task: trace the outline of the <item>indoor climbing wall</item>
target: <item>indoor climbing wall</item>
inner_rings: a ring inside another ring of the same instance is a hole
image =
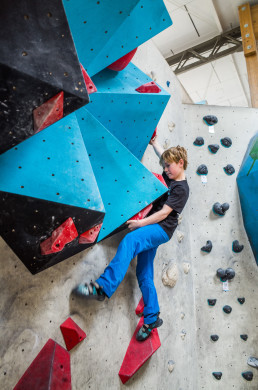
[[[4,18],[5,38],[17,42],[1,65],[3,80],[6,84],[3,99],[5,109],[1,113],[8,120],[2,121],[5,146],[1,153],[1,242],[1,303],[0,388],[21,390],[48,383],[56,390],[119,389],[126,381],[132,389],[165,389],[190,390],[228,388],[253,390],[257,388],[257,372],[246,364],[248,357],[257,354],[255,288],[257,284],[257,267],[245,233],[235,179],[257,122],[257,110],[181,105],[182,87],[152,42],[144,42],[171,24],[163,1],[131,0],[121,6],[121,2],[104,0],[87,2],[79,1],[60,1],[56,0],[37,7],[33,1],[15,2],[15,9],[5,1],[0,5],[9,19]],[[164,148],[180,144],[188,150],[190,163],[187,173],[191,195],[172,240],[159,248],[155,260],[155,280],[164,323],[145,344],[136,345],[134,335],[142,320],[137,317],[140,311],[141,296],[135,276],[135,259],[131,264],[125,278],[112,298],[103,302],[85,302],[72,296],[71,291],[79,282],[96,279],[115,254],[118,244],[126,233],[125,222],[164,193],[166,189],[152,173],[162,173],[157,156],[148,144],[156,126],[159,140]],[[129,52],[141,44],[130,65],[117,72],[112,63]],[[216,115],[218,122],[213,129],[201,120],[205,115]],[[222,278],[230,278],[227,291],[222,291],[226,286],[216,275],[218,267]],[[248,382],[241,374],[247,371],[253,372],[252,381]],[[197,137],[203,137],[204,145],[197,146],[193,143]],[[221,139],[231,138],[232,145],[222,146]],[[29,83],[28,95],[21,100],[23,90]],[[87,71],[92,80],[81,70],[80,63]],[[42,27],[34,36],[35,25]],[[47,49],[44,61],[39,56]],[[145,94],[145,83],[150,89]],[[218,144],[219,148],[207,146]]]
[[[110,301],[87,305],[69,295],[74,286],[83,280],[96,278],[115,254],[118,243],[127,231],[121,232],[106,239],[74,256],[67,261],[55,265],[35,275],[31,275],[7,245],[1,240],[2,293],[1,308],[3,342],[0,347],[2,358],[0,376],[1,388],[9,387],[13,388],[40,353],[50,338],[65,349],[66,345],[59,327],[70,316],[88,336],[79,345],[70,351],[71,379],[72,389],[120,388],[123,381],[129,379],[128,385],[135,389],[150,388],[196,388],[196,364],[195,331],[192,320],[195,316],[190,251],[190,231],[187,223],[189,207],[186,206],[178,231],[170,242],[164,245],[158,250],[155,262],[155,281],[158,291],[162,316],[164,323],[146,349],[137,354],[137,367],[143,366],[138,370],[128,362],[127,349],[132,350],[135,346],[131,340],[140,320],[135,312],[141,296],[135,276],[136,261],[132,262],[125,279]],[[150,42],[140,46],[135,56],[133,72],[137,72],[142,78],[141,71],[147,74],[142,82],[137,80],[136,89],[140,85],[149,81],[148,75],[155,71],[157,78],[156,82],[162,90],[163,99],[152,93],[152,99],[131,91],[148,110],[148,105],[155,104],[155,96],[159,99],[161,107],[166,104],[167,96],[172,95],[161,118],[157,116],[159,137],[161,144],[183,143],[183,112],[181,103],[179,83],[154,45]],[[90,103],[85,107],[73,114],[73,123],[67,127],[79,126],[89,160],[95,177],[110,176],[108,161],[115,158],[117,154],[129,153],[126,145],[115,139],[111,128],[107,129],[101,118],[92,116],[90,106],[95,103]],[[145,126],[146,139],[143,143],[147,148],[141,164],[133,154],[129,154],[129,160],[122,158],[117,160],[122,171],[128,172],[138,166],[137,188],[141,191],[142,181],[146,180],[151,172],[161,173],[162,171],[157,158],[148,142],[156,126],[155,117],[152,116],[150,133]],[[104,182],[99,181],[98,188],[105,211],[112,206],[117,218],[122,218],[117,209],[121,190],[130,191],[130,187],[119,187],[115,204],[109,201],[109,189],[103,188]],[[177,282],[174,288],[164,285],[162,281],[163,272],[172,262],[177,268]],[[94,133],[81,123],[87,119],[94,123]],[[129,140],[135,143],[137,122]],[[37,135],[44,147],[47,139],[42,136],[44,131]],[[101,160],[98,156],[102,157],[105,150],[105,165],[101,165]],[[94,79],[99,92],[102,93],[102,86]],[[120,177],[111,176],[115,186]],[[112,218],[106,222],[107,212],[103,223],[112,224]],[[119,100],[123,84],[115,97]],[[58,132],[58,122],[51,127]],[[93,149],[91,143],[96,143],[97,147]],[[128,206],[123,211],[128,214]],[[152,181],[155,190],[156,181]],[[74,169],[79,169],[77,162]],[[125,184],[131,185],[130,180]],[[169,88],[166,81],[170,81]],[[51,163],[51,159],[45,162]]]
[[[216,389],[221,386],[227,389],[256,389],[258,385],[257,369],[247,364],[248,357],[257,356],[257,329],[258,319],[257,294],[258,272],[255,258],[244,227],[237,183],[236,179],[251,139],[257,131],[258,109],[195,105],[184,105],[185,142],[188,148],[190,157],[189,178],[191,189],[191,205],[189,222],[191,227],[191,257],[194,264],[193,280],[195,289],[198,368],[198,389]],[[255,195],[249,195],[249,212],[255,215],[257,207],[257,187]],[[214,126],[208,126],[202,118],[211,115],[216,117],[218,121]],[[206,174],[198,174],[201,164],[206,166]],[[251,382],[244,378],[242,374],[250,371],[246,378],[254,377]],[[249,188],[254,190],[256,184],[254,179]],[[229,209],[221,207],[224,203],[228,203]],[[246,192],[250,191],[246,185]]]
[[[161,31],[172,23],[163,2],[159,0],[154,7],[150,7],[150,1],[132,0],[121,8],[117,2],[111,6],[107,0],[87,3],[86,10],[83,2],[77,1],[77,8],[59,0],[42,4],[24,1],[12,3],[3,2],[1,16],[5,32],[1,37],[2,56],[1,75],[4,86],[2,90],[1,114],[3,118],[0,135],[1,143],[1,178],[0,193],[2,212],[0,216],[0,231],[3,238],[33,275],[66,259],[119,230],[124,229],[127,221],[166,192],[166,187],[141,164],[140,160],[170,97],[168,93],[137,68],[129,63],[138,46],[131,48],[132,43],[141,43]],[[77,55],[81,56],[80,45],[83,41],[90,45],[92,56],[84,56],[80,65]],[[83,67],[91,67],[90,76],[106,67],[111,68],[101,72],[93,82]],[[89,94],[98,95],[90,100],[91,110],[81,111],[77,109],[89,103]],[[124,35],[129,26],[132,35],[136,29],[140,35],[139,42],[132,36]],[[100,39],[103,17],[106,21],[106,39]],[[111,53],[110,58],[101,54],[103,50]],[[126,134],[129,127],[134,128],[130,135]],[[109,48],[110,39],[116,50]],[[125,125],[118,127],[116,120]],[[84,20],[87,13],[89,24]],[[75,44],[71,35],[70,28],[74,36]],[[145,23],[140,23],[143,15]],[[117,44],[121,38],[123,45]],[[129,71],[123,70],[128,65]],[[14,32],[13,25],[17,26]]]

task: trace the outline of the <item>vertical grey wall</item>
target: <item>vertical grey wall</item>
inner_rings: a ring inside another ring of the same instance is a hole
[[[194,264],[193,277],[195,292],[197,327],[198,371],[198,389],[217,389],[221,386],[227,389],[258,389],[258,374],[256,369],[247,365],[247,358],[258,354],[258,313],[257,299],[258,269],[244,229],[237,187],[236,178],[250,139],[257,130],[258,109],[192,105],[184,105],[184,125],[185,142],[188,148],[190,157],[189,180],[191,185],[190,214],[189,222],[191,229],[192,248],[191,257]],[[235,278],[229,282],[229,291],[223,292],[222,283],[216,276],[216,270],[220,267],[224,269],[231,267],[235,270],[236,274]],[[231,206],[224,217],[218,217],[211,211],[214,202],[227,203]],[[211,134],[208,127],[202,120],[203,116],[211,114],[216,115],[219,121],[214,127],[215,133]],[[201,177],[195,173],[200,164],[204,164],[208,167],[207,184],[201,183]],[[232,251],[232,243],[235,239],[245,246],[241,253],[237,254]],[[252,382],[247,382],[240,374],[248,369],[254,372],[254,378]],[[227,149],[220,145],[220,139],[226,136],[232,138],[232,146]],[[205,245],[207,240],[212,240],[213,248],[210,254],[201,252],[200,248]],[[231,176],[226,175],[223,169],[228,164],[232,164],[237,172]],[[193,142],[197,136],[202,136],[206,144],[200,147],[194,146]],[[219,144],[220,148],[216,154],[209,153],[208,145],[214,143]],[[210,374],[214,371],[221,371],[223,375],[220,383]],[[231,314],[225,314],[222,309],[224,305],[229,305],[233,308]],[[214,307],[210,307],[206,300],[210,298],[214,298],[218,300]],[[211,334],[217,334],[220,339],[216,342],[210,341]],[[242,306],[237,302],[237,297],[245,297],[246,301]],[[244,341],[240,338],[240,334],[248,334],[248,340]]]
[[[158,138],[164,147],[181,144],[188,150],[190,163],[187,176],[192,194],[182,214],[182,221],[170,242],[160,247],[155,260],[155,279],[164,323],[159,332],[162,346],[126,386],[136,390],[176,389],[181,390],[216,389],[222,385],[224,389],[257,389],[257,371],[252,382],[245,382],[240,373],[248,369],[246,362],[248,356],[258,354],[254,347],[257,342],[257,311],[255,303],[257,292],[257,269],[244,231],[235,180],[236,176],[228,177],[221,168],[230,162],[238,170],[249,140],[256,129],[258,110],[186,105],[181,104],[181,86],[165,61],[151,41],[139,47],[133,62],[147,73],[154,72],[158,83],[171,93],[171,98],[158,126]],[[72,390],[97,389],[119,389],[125,386],[121,384],[118,374],[126,350],[138,321],[134,311],[141,296],[135,276],[136,261],[132,261],[125,279],[112,298],[101,303],[86,303],[70,298],[71,289],[83,280],[95,279],[102,271],[115,254],[117,246],[125,231],[35,276],[31,275],[4,242],[0,241],[1,290],[0,390],[11,390],[50,336],[64,347],[64,342],[58,326],[70,315],[87,334],[87,338],[71,352]],[[161,282],[162,269],[171,260],[178,266],[178,280],[174,288],[166,287]],[[236,277],[230,284],[230,291],[225,293],[215,275],[217,268],[232,266],[236,271]],[[207,146],[212,140],[217,141],[224,136],[231,136],[234,145],[229,149],[221,148],[215,156],[209,154]],[[161,168],[151,146],[147,147],[143,160],[144,165],[152,171],[161,173]],[[214,217],[209,211],[215,201],[230,203],[230,208],[226,216],[220,219]],[[213,136],[209,134],[207,126],[202,123],[202,116],[208,113],[215,114],[220,119]],[[208,183],[203,185],[194,170],[203,162],[209,167]],[[231,245],[235,238],[246,246],[241,254],[232,254]],[[204,255],[199,251],[208,239],[212,239],[214,247],[210,255]],[[205,145],[199,149],[191,144],[199,134],[205,138]],[[217,382],[210,373],[217,370],[223,372],[222,382]],[[234,311],[229,315],[223,314],[222,307],[225,303],[231,305]],[[211,333],[216,333],[221,337],[217,343],[211,343],[209,339]],[[208,307],[207,298],[217,298],[217,305],[212,308]],[[236,300],[238,296],[245,296],[246,302],[242,307]],[[176,363],[172,374],[168,369],[168,363],[171,359]],[[246,343],[239,338],[242,332],[250,335]],[[190,264],[190,272],[184,273],[184,263]],[[180,231],[185,237],[179,243]],[[166,81],[170,81],[170,86],[166,87]]]

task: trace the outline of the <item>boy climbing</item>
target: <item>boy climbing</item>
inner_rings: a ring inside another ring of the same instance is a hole
[[[143,298],[144,304],[144,324],[137,333],[136,338],[139,342],[147,339],[153,329],[161,326],[163,322],[159,315],[159,307],[157,295],[153,280],[154,278],[153,266],[154,260],[158,246],[170,240],[178,224],[178,216],[182,211],[186,203],[189,196],[189,187],[185,175],[185,170],[188,164],[186,150],[180,146],[169,148],[165,152],[158,142],[155,136],[150,142],[153,147],[155,152],[160,159],[160,163],[163,167],[163,177],[168,187],[168,192],[161,197],[154,205],[151,211],[147,217],[141,220],[127,220],[128,229],[132,231],[126,235],[119,245],[115,256],[103,273],[95,282],[85,283],[79,285],[72,291],[76,294],[87,299],[95,299],[101,301],[107,297],[110,298],[124,278],[131,260],[137,256],[137,261],[136,274]]]

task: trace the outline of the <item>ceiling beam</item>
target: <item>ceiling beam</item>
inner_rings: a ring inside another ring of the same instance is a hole
[[[202,65],[223,57],[229,54],[231,54],[237,51],[242,51],[242,45],[240,27],[235,28],[198,45],[181,52],[169,57],[166,59],[169,65],[172,66],[177,65],[176,69],[173,71],[177,74],[182,73],[188,70]],[[224,46],[230,44],[234,46],[228,49],[222,50]],[[187,65],[187,61],[191,60],[194,59],[199,59],[194,62]],[[207,57],[202,55],[208,52],[210,53]],[[184,63],[181,62],[184,60]]]
[[[258,108],[258,61],[257,44],[256,39],[258,18],[257,7],[251,8],[248,2],[238,7],[240,24],[243,43],[243,48],[246,62],[251,100],[252,107]]]

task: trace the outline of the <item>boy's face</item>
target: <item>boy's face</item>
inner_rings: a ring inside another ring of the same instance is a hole
[[[169,179],[173,179],[176,180],[178,176],[182,173],[183,169],[184,163],[183,159],[180,159],[178,163],[174,162],[170,163],[171,162],[164,162],[164,165],[163,165],[165,173],[166,173]]]

